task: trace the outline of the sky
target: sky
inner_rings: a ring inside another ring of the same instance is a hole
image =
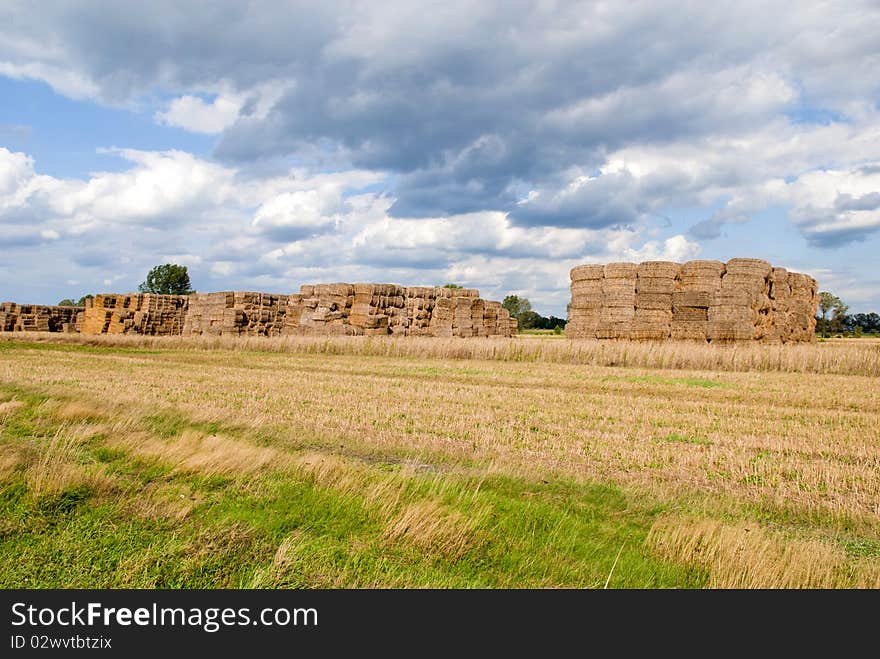
[[[479,288],[485,298],[525,295],[543,315],[565,316],[570,270],[576,264],[621,261],[757,258],[813,276],[857,312],[880,311],[880,4],[876,2],[558,2],[548,1],[336,2],[2,1],[0,18],[0,300],[49,304],[88,293],[134,291],[152,266],[169,262],[187,265],[195,289],[298,292],[300,284],[337,281],[435,285],[450,283]]]

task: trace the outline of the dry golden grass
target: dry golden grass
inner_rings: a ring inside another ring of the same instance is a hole
[[[24,406],[24,402],[14,399],[8,401],[0,402],[0,422],[17,410]]]
[[[182,435],[167,442],[144,431],[114,436],[107,442],[108,446],[126,451],[132,455],[156,459],[181,471],[198,472],[204,475],[248,474],[260,471],[268,467],[283,469],[289,462],[289,458],[277,450],[266,447],[257,447],[245,442],[215,435],[209,435],[193,430],[185,430]]]
[[[92,400],[111,401],[140,415],[172,408],[195,420],[278,430],[288,447],[330,446],[354,455],[386,454],[433,464],[483,469],[494,463],[500,470],[525,474],[556,473],[579,479],[609,479],[668,491],[691,490],[756,499],[766,498],[831,511],[876,517],[880,512],[880,445],[876,440],[880,395],[875,378],[859,376],[626,369],[549,363],[537,368],[531,363],[390,358],[211,351],[149,354],[22,351],[0,363],[0,380]],[[189,437],[175,448],[152,444],[133,449],[168,457],[196,469],[195,460],[217,461],[219,471],[277,459],[274,453],[225,439]],[[115,429],[110,436],[124,438],[124,429]]]
[[[452,558],[460,557],[473,543],[473,532],[476,525],[473,518],[467,517],[435,500],[426,500],[408,505],[387,523],[384,536],[386,541],[395,542],[402,539],[425,551],[436,552]]]
[[[91,435],[90,428],[72,426],[62,428],[50,437],[37,440],[31,454],[26,457],[27,464],[25,479],[30,495],[36,500],[50,498],[63,492],[82,487],[99,491],[113,488],[114,481],[104,473],[100,466],[81,464],[78,458],[82,441]]]
[[[815,344],[771,345],[752,343],[726,345],[697,342],[649,342],[574,340],[523,335],[512,338],[349,337],[179,337],[124,335],[90,335],[25,332],[16,333],[0,332],[0,341],[26,341],[41,343],[123,348],[203,351],[208,350],[387,357],[430,359],[468,359],[654,368],[738,371],[769,371],[851,374],[880,376],[880,339],[828,339]]]
[[[814,540],[786,537],[755,524],[727,524],[711,519],[692,520],[672,518],[658,521],[651,530],[646,542],[663,556],[671,559],[698,563],[709,570],[710,578],[708,586],[712,588],[880,588],[880,566],[876,561],[855,567],[847,558],[843,550],[828,543]]]

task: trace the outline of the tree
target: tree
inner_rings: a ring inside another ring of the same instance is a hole
[[[464,287],[460,285],[453,283],[447,283],[442,286],[443,288],[454,289],[463,289]]]
[[[83,296],[77,301],[75,306],[82,307],[86,306],[86,301],[94,298],[94,294],[87,294]]]
[[[74,302],[70,299],[65,298],[60,301],[59,301],[57,306],[76,306]]]
[[[842,325],[842,316],[848,307],[841,302],[840,298],[827,291],[823,291],[819,293],[818,308],[822,316],[817,318],[817,330],[826,336],[833,328],[833,322],[836,318],[838,321],[837,325]],[[827,314],[831,311],[833,311],[832,319],[830,321]],[[839,309],[843,309],[843,314],[840,313]]]
[[[843,332],[845,328],[845,324],[847,320],[847,312],[850,306],[844,304],[838,297],[832,309],[832,318],[830,323],[831,331],[838,332]]]
[[[502,302],[502,307],[508,311],[512,317],[514,317],[520,320],[520,316],[526,312],[531,311],[531,305],[528,299],[514,295],[507,295]]]
[[[542,322],[543,318],[536,312],[531,309],[524,311],[517,316],[518,324],[518,328],[525,330],[528,329],[542,329]]]
[[[187,267],[175,264],[164,264],[152,268],[148,274],[145,282],[139,285],[139,292],[146,293],[180,295],[187,295],[196,292],[192,289]]]

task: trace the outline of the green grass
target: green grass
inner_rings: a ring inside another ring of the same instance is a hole
[[[706,578],[699,570],[653,557],[643,542],[659,510],[613,486],[539,482],[500,476],[478,479],[468,475],[406,474],[381,462],[347,461],[360,487],[336,487],[295,471],[271,470],[246,476],[206,476],[92,441],[82,443],[82,462],[100,469],[112,486],[76,485],[37,500],[29,493],[23,464],[0,482],[0,555],[16,559],[1,562],[0,588],[147,587],[194,588],[266,586],[281,587],[603,587],[619,553],[609,587],[699,587]],[[459,554],[430,551],[404,537],[388,539],[384,500],[366,497],[369,487],[389,480],[401,494],[400,507],[437,500],[469,524],[468,541]],[[37,418],[45,397],[17,392],[16,399],[26,402],[3,422],[0,445],[41,440],[61,427],[50,418]],[[144,516],[134,509],[160,489],[199,501],[183,519]],[[176,414],[154,414],[139,419],[141,428],[171,442],[183,431],[203,428]],[[289,549],[279,567],[275,552],[286,541]]]
[[[668,442],[701,445],[710,445],[713,443],[707,439],[691,435],[673,432],[665,436],[664,440]]]
[[[725,383],[709,379],[692,377],[677,378],[673,378],[654,376],[624,376],[615,378],[633,382],[657,384],[663,384],[680,385],[692,387],[707,388],[722,388],[726,386]]]

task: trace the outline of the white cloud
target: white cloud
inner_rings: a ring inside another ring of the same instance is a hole
[[[155,117],[157,122],[172,126],[183,128],[191,132],[210,134],[219,133],[231,125],[237,120],[245,99],[240,96],[228,96],[218,95],[212,102],[206,103],[200,96],[184,95],[172,101],[167,110],[156,112]]]
[[[189,265],[201,290],[255,287],[282,292],[294,290],[300,282],[342,280],[376,280],[426,284],[453,281],[484,289],[484,294],[506,295],[507,289],[528,292],[536,307],[563,314],[568,292],[567,272],[574,264],[592,259],[613,260],[653,258],[685,259],[699,248],[682,236],[648,240],[640,230],[516,226],[503,212],[489,212],[437,218],[411,219],[390,217],[387,211],[394,199],[361,189],[377,181],[377,174],[358,170],[315,175],[302,170],[265,178],[244,177],[240,171],[179,151],[152,152],[129,150],[115,151],[129,162],[129,168],[119,172],[96,172],[86,181],[38,175],[30,156],[0,149],[0,170],[3,174],[0,220],[6,242],[21,248],[14,253],[19,273],[24,279],[81,282],[85,286],[132,290],[154,264],[171,261]],[[33,260],[27,249],[56,250],[54,258]],[[17,200],[14,208],[5,201]]]
[[[241,118],[243,110],[248,106],[245,118],[251,121],[263,120],[274,105],[285,92],[294,86],[290,81],[272,80],[261,84],[246,92],[235,92],[229,83],[224,83],[205,91],[209,95],[213,95],[213,100],[207,101],[201,96],[188,94],[177,97],[170,102],[165,110],[158,111],[153,115],[157,123],[179,127],[191,132],[207,134],[217,134],[222,132]]]
[[[837,245],[856,240],[871,232],[880,230],[880,161],[859,167],[842,170],[819,170],[806,173],[788,186],[786,190],[787,196],[793,207],[791,217],[811,241],[822,244]]]

